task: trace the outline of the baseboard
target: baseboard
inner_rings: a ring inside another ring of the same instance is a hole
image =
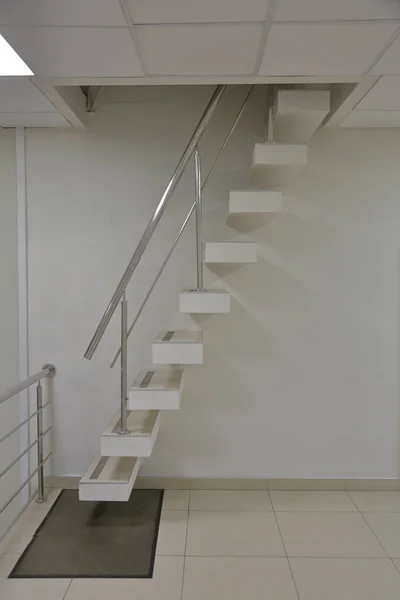
[[[176,489],[185,490],[189,489],[230,490],[318,490],[322,491],[347,490],[351,491],[362,490],[369,490],[400,491],[400,478],[384,479],[320,479],[316,478],[270,479],[222,478],[196,478],[174,477],[138,477],[134,486],[139,489]],[[46,476],[45,481],[45,486],[67,489],[78,489],[80,476]]]

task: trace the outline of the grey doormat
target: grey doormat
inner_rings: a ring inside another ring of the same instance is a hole
[[[129,502],[79,502],[77,490],[64,490],[60,495],[44,521],[36,532],[31,542],[22,555],[11,573],[10,578],[148,578],[152,577],[163,498],[163,490],[133,490]]]

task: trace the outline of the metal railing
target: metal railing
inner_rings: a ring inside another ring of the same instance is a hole
[[[36,417],[36,439],[27,446],[24,451],[17,456],[12,462],[7,465],[0,474],[0,479],[29,452],[37,445],[37,466],[34,470],[6,502],[0,509],[0,516],[11,503],[31,480],[37,474],[38,489],[35,494],[37,503],[42,503],[46,501],[44,490],[44,465],[51,455],[51,451],[44,459],[44,451],[43,444],[44,438],[51,430],[51,425],[44,430],[43,427],[43,411],[51,403],[51,399],[44,404],[43,403],[42,389],[41,380],[46,377],[53,377],[56,371],[54,365],[50,364],[46,364],[41,371],[31,376],[7,390],[0,395],[0,405],[14,397],[37,382],[36,395],[36,411],[31,414],[18,425],[5,434],[0,440],[0,445],[22,427]],[[33,497],[29,497],[28,503],[32,501]]]
[[[227,85],[218,85],[215,90],[198,124],[152,217],[144,232],[128,265],[97,327],[90,343],[86,350],[84,357],[91,360],[118,305],[121,301],[121,345],[111,364],[112,368],[121,354],[121,416],[119,430],[121,434],[129,433],[127,425],[127,398],[128,394],[127,379],[127,341],[142,312],[185,228],[194,210],[196,210],[197,285],[196,291],[203,291],[203,262],[202,209],[202,193],[217,162],[222,154],[238,123],[244,111],[254,87],[251,86],[203,184],[202,183],[201,162],[198,144],[202,135],[225,91]],[[172,195],[193,155],[195,163],[195,200],[171,248],[167,254],[136,315],[128,330],[127,326],[127,305],[125,291],[142,256]]]

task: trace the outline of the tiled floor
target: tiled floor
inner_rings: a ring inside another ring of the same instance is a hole
[[[400,600],[400,492],[291,491],[199,490],[166,491],[159,535],[154,577],[146,580],[112,579],[7,580],[7,575],[32,534],[46,513],[47,507],[35,506],[28,509],[14,529],[0,545],[0,600],[149,600],[357,600]],[[50,503],[57,497],[53,491]]]

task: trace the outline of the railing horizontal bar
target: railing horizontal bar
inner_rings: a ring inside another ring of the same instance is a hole
[[[0,474],[0,478],[2,478],[17,462],[35,446],[38,442],[41,439],[51,430],[52,426],[49,426],[46,430],[29,445],[18,457],[3,470]]]
[[[137,322],[152,292],[160,277],[163,272],[166,265],[182,234],[185,229],[188,222],[193,212],[195,207],[195,202],[191,208],[176,238],[172,246],[162,264],[159,270],[140,307],[137,312],[136,316],[127,332],[127,336],[129,339],[130,334]],[[112,368],[115,364],[121,352],[121,347],[120,347],[113,360],[110,366]]]
[[[1,515],[3,511],[7,508],[16,497],[29,482],[44,464],[50,457],[52,455],[52,451],[47,456],[38,466],[24,482],[0,510],[0,515]]]
[[[135,317],[131,325],[128,330],[127,336],[129,337],[141,314],[150,296],[173,252],[197,204],[194,202],[172,246],[162,264]],[[202,192],[207,184],[215,166],[225,149],[244,111],[250,96],[256,86],[252,85],[249,90],[229,131],[201,187]],[[109,367],[113,368],[121,352],[121,347],[120,347]]]
[[[133,254],[123,275],[115,290],[113,295],[98,325],[90,343],[84,355],[85,358],[91,359],[111,319],[134,272],[159,222],[171,196],[176,188],[187,165],[226,88],[226,85],[218,85],[215,90],[189,142],[186,147],[167,187]]]
[[[53,365],[46,365],[41,371],[29,377],[23,381],[10,388],[1,394],[0,395],[0,404],[1,404],[14,396],[18,394],[22,391],[28,388],[35,383],[54,372],[54,368]]]
[[[0,439],[0,444],[3,442],[14,433],[17,431],[34,417],[44,410],[47,406],[51,404],[51,400],[47,401],[40,410],[41,411],[36,411],[30,415],[27,419],[23,420],[20,424],[13,429]]]

